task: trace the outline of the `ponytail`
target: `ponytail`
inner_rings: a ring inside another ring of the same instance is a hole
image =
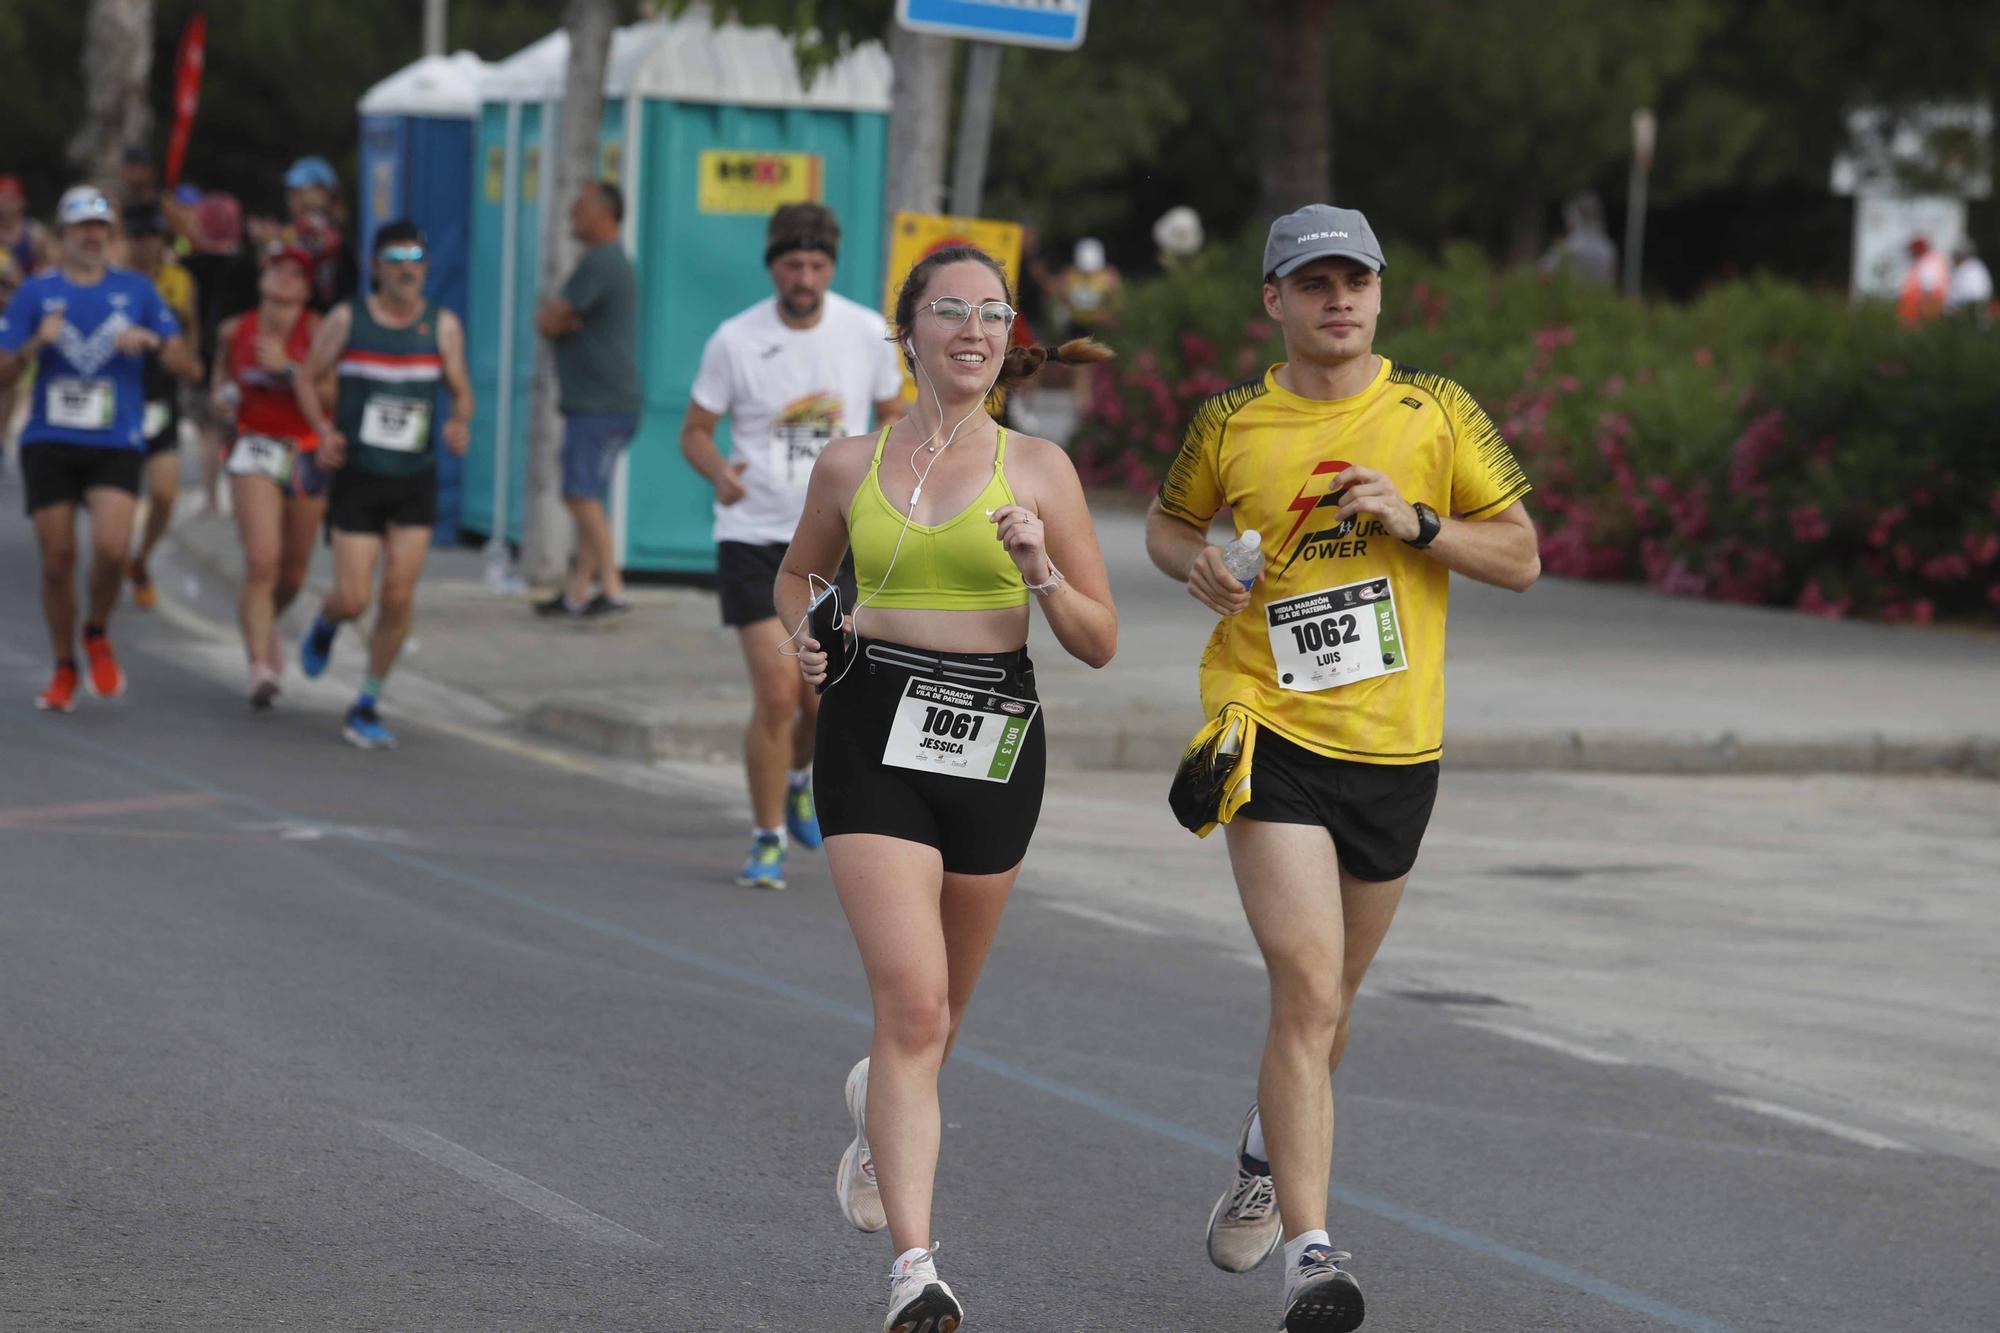
[[[1108,361],[1116,355],[1111,349],[1093,338],[1086,337],[1068,341],[1058,346],[1036,345],[1011,347],[1007,352],[996,387],[1002,390],[1012,388],[1027,381],[1049,364],[1086,365]]]

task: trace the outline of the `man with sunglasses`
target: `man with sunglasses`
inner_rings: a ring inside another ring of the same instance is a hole
[[[754,693],[744,748],[753,820],[752,846],[738,884],[748,887],[782,889],[788,839],[816,849],[821,841],[810,782],[818,700],[784,652],[791,628],[780,623],[772,597],[778,570],[800,520],[812,468],[828,441],[868,430],[871,411],[878,426],[902,416],[902,373],[881,314],[831,292],[841,231],[832,210],[815,203],[780,206],[768,225],[764,260],[775,294],[721,324],[706,345],[681,433],[682,450],[689,463],[714,486],[719,598],[723,623],[737,629]],[[717,426],[729,417],[734,446],[726,458],[716,440]],[[852,573],[842,573],[844,605],[853,606]]]
[[[415,586],[426,559],[436,518],[436,435],[457,455],[466,452],[474,400],[465,361],[465,339],[459,318],[424,298],[427,261],[424,233],[411,221],[395,221],[380,228],[374,241],[374,294],[340,305],[327,314],[294,385],[301,412],[319,440],[319,463],[333,472],[328,507],[335,562],[335,586],[301,645],[301,667],[309,678],[324,673],[338,627],[366,611],[378,563],[386,565],[362,689],[344,718],[343,737],[361,749],[394,748],[395,736],[381,723],[376,704],[412,622]],[[338,391],[331,420],[317,390],[322,378],[338,369]],[[451,394],[452,411],[439,430],[433,430],[441,386]]]

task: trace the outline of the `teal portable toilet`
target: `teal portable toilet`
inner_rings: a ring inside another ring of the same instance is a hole
[[[363,291],[370,287],[370,266],[366,261],[381,225],[409,217],[424,229],[431,248],[427,297],[466,320],[474,127],[486,63],[471,52],[424,57],[373,86],[360,100],[361,156],[359,255]],[[440,449],[437,541],[456,542],[462,475],[461,459]]]
[[[714,23],[698,6],[680,18],[635,24],[615,34],[608,68],[600,168],[623,185],[627,199],[625,238],[641,281],[639,356],[646,401],[639,432],[617,469],[610,505],[615,539],[628,570],[687,576],[713,574],[712,489],[680,457],[679,432],[704,343],[720,322],[771,293],[762,258],[765,224],[779,202],[815,198],[836,210],[844,233],[834,290],[871,308],[881,300],[890,61],[878,43],[865,44],[804,85],[788,37],[773,28]],[[541,146],[559,108],[568,41],[558,32],[493,68],[482,85],[474,223],[472,303],[478,312],[491,293],[493,316],[471,334],[471,371],[482,405],[467,463],[463,526],[493,533],[495,514],[504,515],[504,538],[518,541],[527,460],[541,226],[562,224],[567,202],[546,198]]]

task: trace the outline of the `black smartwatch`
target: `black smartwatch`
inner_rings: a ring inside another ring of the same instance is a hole
[[[1423,502],[1415,502],[1412,507],[1419,522],[1419,532],[1415,538],[1406,540],[1405,544],[1415,549],[1421,550],[1429,547],[1441,531],[1442,523],[1440,517],[1433,508]]]

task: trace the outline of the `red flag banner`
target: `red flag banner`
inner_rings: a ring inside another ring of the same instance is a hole
[[[205,14],[197,12],[189,19],[180,40],[176,62],[173,108],[173,122],[165,167],[165,183],[169,190],[179,183],[199,98],[205,62],[206,28]]]

